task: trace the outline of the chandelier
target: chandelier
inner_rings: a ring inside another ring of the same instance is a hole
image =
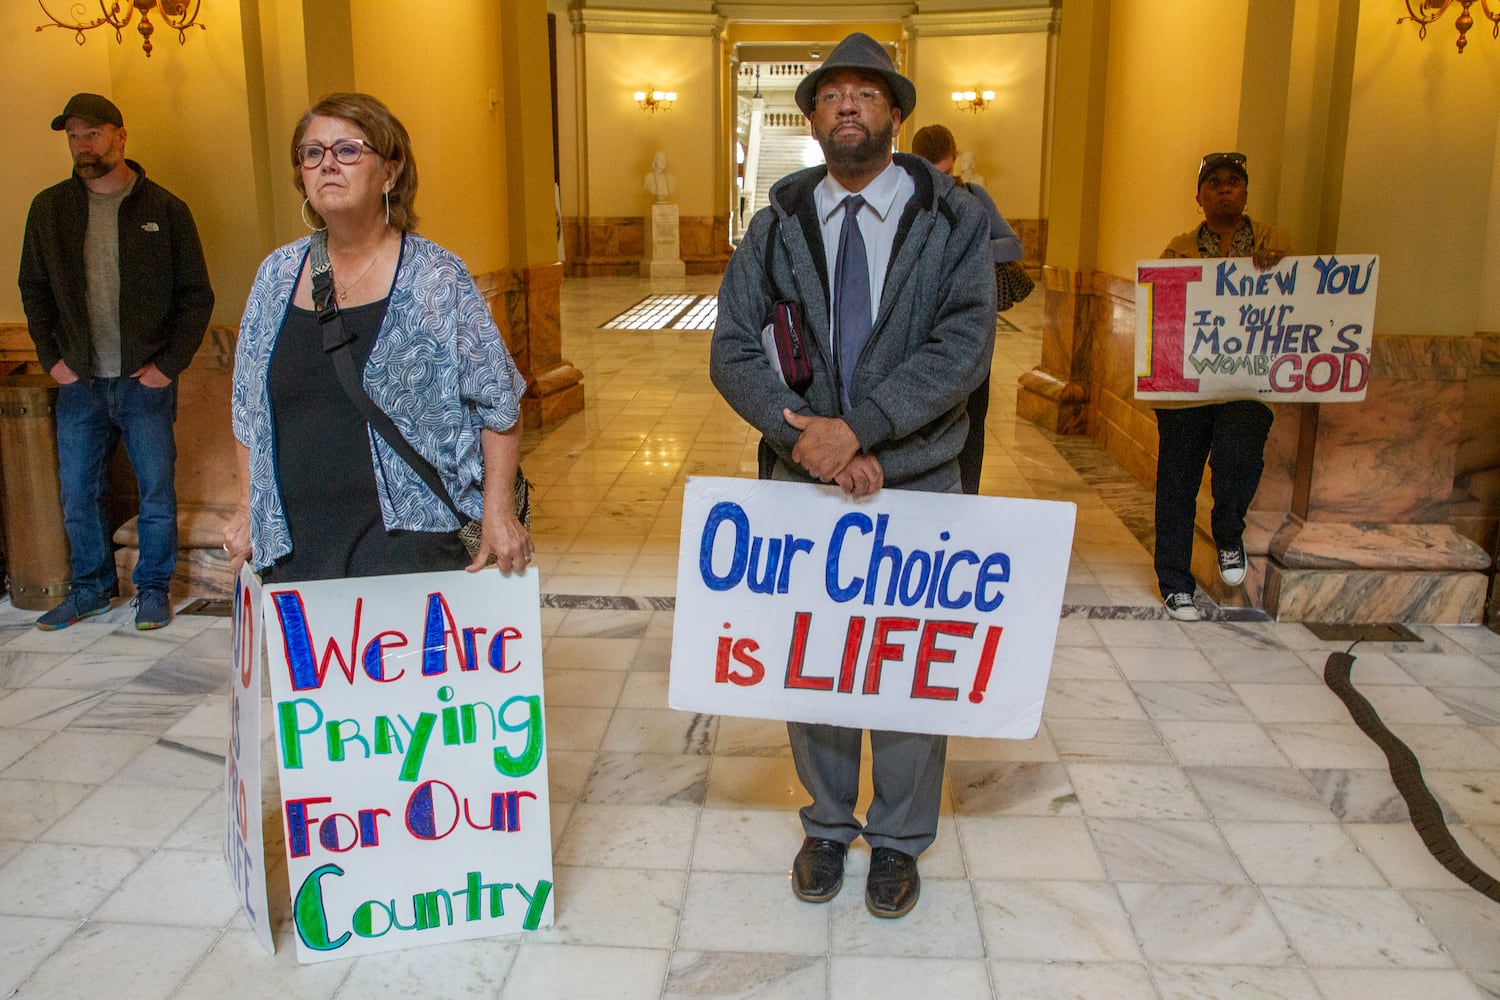
[[[1425,39],[1427,26],[1440,20],[1455,0],[1420,0],[1414,10],[1413,0],[1404,0],[1409,16],[1398,18],[1397,24],[1412,20],[1419,24],[1419,39]],[[1462,55],[1467,44],[1466,34],[1476,23],[1469,9],[1477,0],[1458,0],[1462,8],[1454,24],[1458,31],[1457,50]],[[1494,23],[1493,36],[1500,39],[1500,12],[1491,11],[1489,0],[1478,0],[1483,16]]]
[[[38,0],[39,6],[52,23],[38,26],[37,32],[54,26],[73,31],[78,45],[85,43],[85,31],[107,25],[114,28],[117,43],[123,43],[122,31],[129,26],[135,14],[139,11],[140,19],[136,30],[143,38],[143,49],[149,59],[153,50],[151,38],[156,26],[150,20],[151,11],[156,11],[169,28],[177,32],[180,44],[185,44],[187,29],[196,26],[204,30],[205,25],[197,23],[202,0],[98,0],[99,16],[89,19],[84,0],[76,0],[70,7],[71,21],[60,19],[48,9],[45,0]]]

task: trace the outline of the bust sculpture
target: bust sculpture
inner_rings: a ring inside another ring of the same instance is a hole
[[[654,154],[650,169],[643,178],[643,188],[652,195],[657,203],[666,203],[671,201],[675,191],[675,177],[666,170],[666,154],[661,150]]]

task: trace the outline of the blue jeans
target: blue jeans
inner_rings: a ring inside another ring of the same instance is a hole
[[[161,388],[148,388],[132,377],[84,379],[60,387],[56,412],[60,477],[65,529],[70,544],[72,588],[91,595],[113,594],[118,588],[110,535],[102,504],[109,456],[122,438],[138,482],[140,498],[138,522],[139,556],[132,578],[137,590],[166,590],[175,567],[178,543],[174,473],[176,453],[172,427],[176,417],[177,383]]]

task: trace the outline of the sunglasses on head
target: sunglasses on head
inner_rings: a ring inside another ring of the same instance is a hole
[[[1246,155],[1240,152],[1214,152],[1205,155],[1200,164],[1200,172],[1211,165],[1216,166],[1226,162],[1242,167],[1246,167],[1247,159]]]

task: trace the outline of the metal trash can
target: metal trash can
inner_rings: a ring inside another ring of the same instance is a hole
[[[70,588],[71,571],[60,496],[55,416],[58,385],[48,374],[0,376],[0,490],[3,494],[6,575],[13,606],[24,610],[46,611],[60,604]]]

